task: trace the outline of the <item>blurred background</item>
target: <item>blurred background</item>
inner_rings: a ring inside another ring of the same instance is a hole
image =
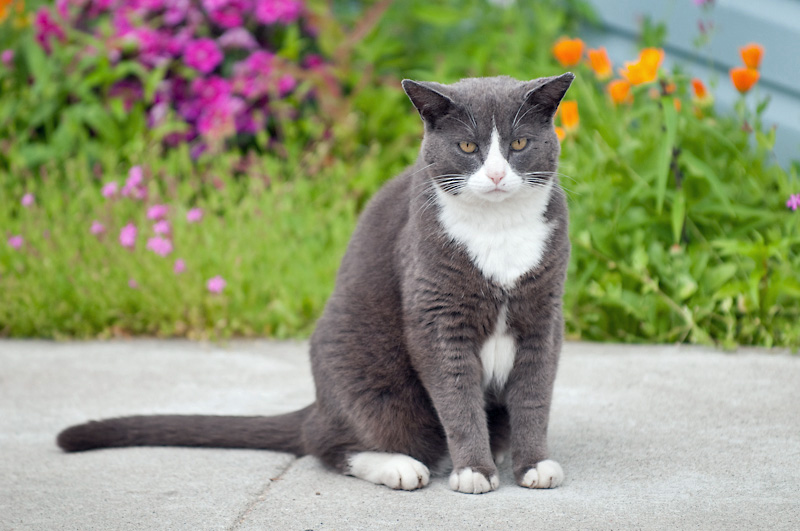
[[[194,0],[0,0],[0,337],[103,338],[145,335],[199,339],[308,336],[333,286],[335,273],[359,214],[374,191],[416,158],[423,126],[399,85],[403,78],[452,82],[467,76],[509,75],[523,80],[573,71],[578,76],[555,120],[562,146],[561,181],[570,205],[573,249],[564,308],[568,338],[597,341],[702,343],[731,348],[740,345],[800,347],[800,66],[795,49],[800,42],[800,3],[792,0],[763,0],[756,6],[743,0],[638,2],[631,0],[444,0],[440,1]]]

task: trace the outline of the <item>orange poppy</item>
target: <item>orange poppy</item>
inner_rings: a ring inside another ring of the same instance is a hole
[[[656,48],[644,48],[640,53],[637,62],[625,62],[625,69],[620,69],[620,73],[631,85],[636,85],[653,82],[657,77],[657,73],[664,56],[664,50]]]
[[[748,67],[746,68],[757,70],[759,67],[764,51],[763,46],[753,43],[752,43],[740,48],[740,54],[744,63]]]
[[[588,49],[587,54],[590,65],[597,78],[601,80],[605,80],[611,77],[613,73],[612,64],[609,58],[605,46],[597,49]]]
[[[693,100],[697,105],[702,106],[707,106],[713,103],[713,97],[708,91],[706,87],[702,81],[697,78],[693,78],[691,81],[694,96]]]
[[[562,66],[567,67],[575,65],[580,62],[583,52],[584,44],[581,39],[570,39],[563,37],[556,42],[556,43],[553,47],[552,52],[555,57]]]
[[[557,112],[560,116],[561,123],[566,133],[574,132],[578,128],[580,119],[579,118],[578,105],[576,101],[562,101]]]
[[[555,132],[559,141],[560,142],[564,142],[563,141],[566,137],[566,132],[563,127],[557,126],[555,126]]]
[[[760,76],[758,70],[744,67],[736,67],[729,70],[731,80],[735,87],[740,93],[744,94],[749,91],[758,80]]]
[[[631,90],[631,84],[625,80],[618,79],[609,83],[607,89],[612,100],[616,104],[632,101]]]
[[[675,97],[674,99],[673,97],[673,105],[676,111],[680,112],[682,109],[682,102],[679,98]]]

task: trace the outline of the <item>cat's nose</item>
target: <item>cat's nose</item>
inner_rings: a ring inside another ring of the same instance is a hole
[[[487,174],[488,178],[496,185],[505,177],[506,173],[504,169],[496,170],[488,171]]]

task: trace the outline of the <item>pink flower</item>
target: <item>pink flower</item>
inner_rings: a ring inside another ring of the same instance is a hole
[[[216,41],[225,49],[242,49],[251,50],[257,48],[258,44],[252,35],[252,34],[242,27],[236,27],[228,30],[219,37]]]
[[[131,278],[128,281],[128,286],[132,289],[138,289],[139,286],[135,279]]]
[[[21,202],[22,206],[26,207],[26,208],[31,206],[34,202],[34,198],[33,194],[29,193],[27,193],[22,196]]]
[[[222,292],[226,285],[226,281],[220,276],[218,275],[208,280],[207,284],[207,288],[209,292],[218,294]]]
[[[301,1],[297,0],[256,0],[255,13],[256,19],[265,24],[273,24],[277,22],[288,24],[298,19],[303,9],[303,5]]]
[[[236,130],[236,116],[240,114],[244,109],[245,105],[241,99],[233,97],[220,98],[209,104],[201,113],[197,122],[197,129],[200,134],[212,143],[218,142],[235,134]]]
[[[13,67],[13,63],[15,55],[14,50],[10,49],[5,49],[0,55],[0,59],[5,66],[9,68]]]
[[[19,235],[15,235],[8,238],[8,244],[14,249],[20,249],[24,242],[24,241],[23,237]]]
[[[173,248],[172,244],[170,240],[160,236],[156,236],[149,239],[147,243],[146,247],[156,253],[162,256],[166,256],[172,252]]]
[[[284,96],[292,91],[296,87],[297,83],[293,76],[286,74],[281,77],[278,81],[278,89],[280,96]]]
[[[184,260],[179,258],[175,261],[173,270],[175,274],[179,274],[184,272],[186,268]]]
[[[119,241],[122,246],[128,248],[132,249],[135,245],[137,234],[137,229],[133,223],[129,223],[121,229],[119,237]]]
[[[146,215],[148,219],[153,220],[158,220],[166,217],[168,213],[168,206],[160,204],[156,204],[149,208]]]
[[[183,21],[186,17],[190,7],[190,0],[171,0],[164,14],[164,22],[168,25],[174,26]]]
[[[160,220],[154,224],[153,229],[156,234],[167,235],[171,234],[171,228],[170,223],[166,220]]]
[[[52,38],[56,38],[62,42],[66,40],[66,35],[62,28],[57,24],[46,7],[41,7],[35,15],[34,24],[36,31],[36,40],[48,55],[51,50],[51,42]]]
[[[188,43],[184,52],[183,58],[186,65],[197,70],[203,74],[207,74],[214,70],[220,63],[223,59],[223,55],[215,41],[207,38],[203,38]]]
[[[147,191],[143,181],[143,171],[141,167],[137,165],[132,167],[129,171],[128,177],[125,184],[122,189],[121,195],[133,197],[135,199],[144,199],[147,195]]]
[[[203,210],[199,208],[191,208],[187,213],[186,217],[188,222],[193,223],[199,222],[203,217]]]
[[[198,78],[191,82],[191,93],[195,95],[203,107],[216,102],[225,100],[230,96],[232,91],[231,87],[231,83],[227,80],[218,76],[211,76],[207,78]]]
[[[105,232],[105,226],[101,223],[96,220],[92,222],[90,230],[91,234],[95,235],[99,235]]]
[[[210,18],[217,26],[228,29],[238,27],[242,25],[244,21],[244,16],[251,8],[251,2],[248,0],[203,0],[203,6],[208,13]]]
[[[234,65],[233,70],[234,90],[248,99],[255,99],[267,95],[270,87],[270,79],[273,68],[273,54],[260,50],[253,53],[245,60]]]
[[[107,183],[102,187],[102,195],[106,198],[111,198],[117,193],[118,189],[118,185],[116,181],[111,182]]]
[[[800,194],[792,194],[789,199],[786,203],[786,206],[792,210],[792,211],[796,211],[800,206]]]

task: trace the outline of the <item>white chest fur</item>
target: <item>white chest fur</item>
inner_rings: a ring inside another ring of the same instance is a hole
[[[507,306],[504,305],[501,309],[495,329],[491,336],[487,339],[482,348],[480,355],[483,368],[483,388],[487,388],[490,384],[502,389],[514,364],[516,347],[514,339],[507,333]]]
[[[553,227],[544,218],[553,185],[550,183],[534,190],[529,190],[501,202],[462,202],[459,197],[451,196],[443,192],[437,192],[440,206],[439,218],[448,236],[465,247],[471,260],[484,276],[497,282],[504,287],[511,288],[521,276],[538,266],[546,250]]]

